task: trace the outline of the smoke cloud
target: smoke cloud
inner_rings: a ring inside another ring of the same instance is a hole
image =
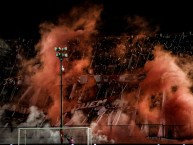
[[[23,67],[22,73],[25,77],[24,82],[28,86],[19,100],[18,104],[26,103],[30,108],[30,113],[26,122],[19,125],[18,127],[29,126],[27,127],[41,126],[45,119],[49,118],[50,122],[41,127],[48,127],[58,125],[60,114],[60,64],[59,60],[56,56],[55,47],[67,47],[68,58],[65,58],[62,63],[64,68],[63,77],[63,107],[64,115],[76,105],[78,101],[84,100],[88,101],[93,100],[92,96],[95,96],[97,91],[92,87],[96,86],[96,80],[89,76],[86,83],[79,88],[75,95],[69,93],[69,88],[76,87],[79,76],[88,74],[88,70],[92,69],[90,65],[92,60],[93,50],[93,46],[91,42],[98,32],[96,28],[97,23],[100,19],[100,15],[102,10],[102,6],[92,6],[85,11],[85,7],[76,8],[72,9],[68,16],[62,16],[55,24],[47,22],[40,24],[40,30],[41,38],[36,46],[37,56],[30,60],[26,60],[22,63]],[[191,64],[183,60],[191,60],[188,57],[179,59],[169,52],[164,50],[163,46],[157,45],[153,51],[154,59],[146,62],[144,68],[139,69],[146,73],[146,77],[139,85],[137,89],[135,87],[132,91],[127,90],[128,86],[124,86],[119,97],[112,95],[112,99],[116,97],[111,104],[119,109],[110,110],[107,114],[106,109],[101,119],[98,115],[97,121],[89,122],[87,125],[91,127],[93,135],[93,143],[147,143],[162,142],[166,143],[167,141],[158,140],[152,141],[147,138],[150,128],[138,124],[151,124],[176,125],[177,127],[170,132],[168,128],[166,134],[170,134],[174,137],[183,139],[192,138],[193,134],[191,128],[193,120],[192,114],[193,108],[193,98],[191,90],[192,85]],[[158,28],[149,29],[149,24],[142,18],[137,16],[133,18],[128,18],[129,25],[137,35],[133,37],[130,48],[124,43],[126,39],[121,40],[108,52],[116,58],[120,64],[124,64],[129,50],[127,49],[142,49],[140,48],[134,48],[137,42],[145,38],[147,34],[157,32]],[[70,120],[65,116],[64,125],[82,125],[87,117],[82,111],[74,111]],[[38,139],[48,136],[52,139],[47,141],[48,143],[55,142],[59,142],[59,131],[53,131],[49,130],[41,131]],[[2,115],[5,108],[3,107],[0,113]],[[12,134],[16,136],[17,132],[14,130]],[[129,75],[126,70],[123,75]],[[156,134],[160,132],[158,127]],[[86,96],[81,95],[87,92]],[[127,108],[123,111],[123,107]],[[10,143],[13,141],[10,138]]]
[[[139,103],[139,111],[142,116],[147,119],[149,123],[160,123],[168,125],[183,125],[178,127],[178,137],[181,138],[185,137],[192,136],[192,132],[189,127],[192,123],[191,111],[192,113],[192,95],[189,88],[190,88],[191,84],[186,72],[181,69],[176,63],[178,58],[173,56],[169,53],[163,50],[161,46],[156,46],[154,52],[154,60],[146,63],[145,68],[146,73],[147,71],[147,76],[145,80],[141,84],[143,94],[142,98],[144,99]]]

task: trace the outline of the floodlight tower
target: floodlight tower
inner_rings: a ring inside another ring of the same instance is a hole
[[[62,131],[63,123],[63,100],[62,85],[62,72],[64,71],[63,64],[62,66],[63,59],[68,57],[68,54],[66,53],[67,49],[67,47],[62,48],[58,47],[55,47],[56,55],[56,57],[58,57],[60,61],[60,129],[61,127],[60,132],[60,140],[62,145],[63,143],[63,129]]]

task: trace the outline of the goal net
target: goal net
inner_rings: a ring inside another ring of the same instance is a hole
[[[92,145],[92,135],[91,128],[87,127],[65,127],[59,128],[59,127],[57,128],[18,128],[18,145],[37,144],[69,144],[69,139],[73,139],[73,143],[70,144],[78,144]]]

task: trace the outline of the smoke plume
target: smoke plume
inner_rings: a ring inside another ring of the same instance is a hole
[[[46,107],[43,103],[49,95],[51,97],[52,103],[49,107],[48,114],[52,121],[52,125],[56,123],[59,116],[60,104],[59,84],[60,80],[59,69],[60,71],[59,61],[54,50],[55,47],[68,47],[67,53],[69,57],[63,60],[64,73],[63,74],[63,92],[64,100],[63,105],[68,108],[69,103],[66,102],[69,94],[67,94],[66,89],[71,85],[77,81],[77,76],[84,74],[90,63],[91,56],[92,50],[92,46],[88,42],[97,31],[95,29],[96,22],[99,18],[100,13],[102,8],[99,6],[94,7],[90,8],[85,12],[82,8],[75,8],[70,12],[69,17],[73,17],[73,19],[60,19],[56,25],[49,23],[44,23],[40,25],[40,32],[42,36],[36,47],[38,53],[36,57],[29,62],[25,62],[25,72],[28,71],[28,79],[30,83],[34,90],[39,90],[39,94],[31,96],[31,105],[34,105],[42,107]],[[81,58],[74,58],[74,53],[79,53]],[[38,64],[38,67],[34,67]]]
[[[156,46],[154,53],[154,60],[146,63],[145,68],[147,75],[146,79],[141,83],[143,93],[142,100],[139,104],[139,109],[140,115],[147,119],[149,123],[159,123],[167,125],[179,125],[176,130],[178,130],[178,137],[181,138],[185,137],[192,136],[192,131],[189,127],[191,126],[192,122],[192,117],[191,113],[193,108],[192,105],[192,95],[190,91],[191,82],[187,76],[186,72],[185,72],[178,66],[176,62],[177,62],[178,58],[173,56],[169,53],[163,50],[161,46]]]

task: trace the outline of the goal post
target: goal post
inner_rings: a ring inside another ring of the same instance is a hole
[[[57,127],[50,127],[46,128],[18,128],[18,145],[37,144],[60,144],[61,142],[61,130],[63,134],[63,144],[69,144],[68,139],[72,137],[74,141],[74,144],[79,144],[92,145],[92,133],[91,128],[87,127],[61,127],[63,128]]]

